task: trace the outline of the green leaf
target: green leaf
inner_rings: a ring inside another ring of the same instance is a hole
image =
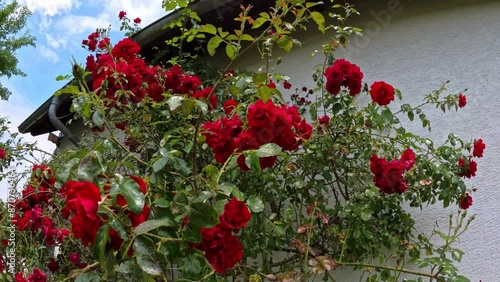
[[[80,274],[76,277],[75,282],[100,282],[101,280],[100,276],[97,273],[93,272],[86,272],[81,274]]]
[[[95,243],[93,247],[93,251],[94,257],[98,260],[101,265],[105,265],[106,255],[105,257],[106,250],[106,246],[110,238],[109,235],[109,229],[110,229],[108,224],[104,224],[106,225],[101,226],[98,231],[95,238]]]
[[[153,168],[154,172],[157,172],[164,168],[165,166],[168,162],[168,158],[164,157],[160,158],[156,161],[153,164]]]
[[[199,30],[200,32],[204,32],[207,33],[216,35],[217,31],[216,27],[211,24],[200,25]]]
[[[324,23],[325,23],[325,19],[323,15],[320,13],[316,11],[315,11],[311,13],[312,20],[313,19],[315,21],[318,26],[318,29],[322,32],[324,32],[325,28]]]
[[[122,224],[120,221],[114,218],[109,221],[109,223],[110,227],[114,229],[122,239],[126,239],[127,237],[127,233]]]
[[[367,221],[371,219],[372,215],[370,213],[362,212],[361,212],[360,216],[363,221]]]
[[[245,164],[252,170],[261,171],[260,163],[259,158],[255,150],[244,151],[245,159]]]
[[[161,219],[157,220],[149,220],[142,223],[138,225],[135,229],[135,234],[137,235],[141,235],[147,233],[152,230],[156,229],[163,226],[173,226],[174,224],[175,223],[170,220]]]
[[[257,73],[252,76],[252,81],[255,86],[257,86],[261,85],[265,83],[267,79],[267,73]]]
[[[257,151],[257,156],[260,157],[269,157],[278,155],[282,150],[282,148],[278,145],[274,143],[269,143],[262,145]]]
[[[253,195],[249,197],[247,201],[247,204],[251,211],[257,213],[261,212],[264,210],[265,206],[263,202],[260,198],[255,195]]]
[[[392,123],[394,119],[394,117],[390,109],[389,108],[385,108],[381,113],[381,114],[387,122],[392,124]]]
[[[161,266],[161,261],[155,247],[154,242],[150,239],[144,236],[140,236],[135,239],[134,244],[134,255],[137,259],[137,263],[142,270],[148,274],[158,276],[163,274]]]
[[[231,44],[227,44],[226,47],[226,55],[232,60],[234,60],[236,57],[236,47]]]
[[[58,81],[67,80],[71,78],[71,75],[60,75],[56,77],[56,81]]]
[[[396,97],[400,100],[402,100],[402,94],[400,90],[399,89],[395,89],[395,93]]]
[[[198,227],[209,228],[215,225],[219,222],[219,218],[217,213],[213,207],[207,204],[199,202],[195,202],[190,205],[188,211],[188,217],[191,222]]]
[[[104,120],[104,114],[102,110],[100,109],[99,109],[95,111],[93,115],[92,120],[95,126],[101,128],[103,126]]]
[[[262,86],[258,87],[259,96],[262,100],[263,103],[267,103],[267,102],[272,95],[272,93],[271,88],[265,85],[260,85]]]
[[[258,18],[253,22],[252,29],[254,29],[258,28],[264,24],[267,20],[265,18],[261,17]]]
[[[80,158],[74,158],[64,165],[61,171],[58,176],[61,181],[65,183],[69,178],[70,173],[74,166],[80,163]]]
[[[201,101],[196,99],[195,102],[201,110],[204,116],[205,115],[206,115],[208,111],[208,105],[205,103]],[[214,95],[216,94],[211,94]]]
[[[196,243],[201,243],[202,241],[202,237],[201,232],[198,227],[193,224],[187,224],[184,229],[183,236],[184,239],[189,242]]]
[[[293,47],[293,41],[290,37],[286,36],[282,36],[278,41],[278,46],[285,52],[290,52]]]
[[[180,106],[181,106],[185,98],[185,96],[171,96],[167,101],[167,103],[170,107],[172,111],[174,111]]]
[[[415,120],[414,119],[414,115],[413,111],[409,111],[408,113],[408,117],[410,120],[411,121]]]
[[[207,49],[210,55],[214,57],[215,51],[223,40],[223,39],[217,36],[213,36],[208,42],[207,45]]]
[[[254,41],[254,38],[251,36],[247,34],[242,34],[240,38],[240,40],[245,41]]]
[[[128,179],[119,185],[119,189],[122,195],[125,199],[127,203],[129,209],[134,213],[138,215],[142,213],[145,202],[144,196],[140,190],[139,185],[132,179]]]

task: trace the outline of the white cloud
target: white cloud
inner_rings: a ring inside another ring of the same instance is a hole
[[[77,0],[50,0],[46,1],[34,0],[21,0],[20,3],[28,6],[30,10],[34,13],[39,13],[45,16],[54,16],[79,7],[81,3]]]
[[[2,78],[2,85],[8,88],[13,93],[8,101],[0,100],[0,115],[3,117],[7,117],[11,122],[9,129],[11,133],[18,132],[17,127],[40,105],[33,105],[22,93],[6,80]],[[47,140],[47,135],[35,136],[28,134],[20,135],[25,143],[37,143],[37,147],[44,151],[51,153],[53,152],[56,145]],[[6,179],[0,182],[0,199],[6,199],[9,185]],[[35,153],[35,159],[40,161],[43,157],[40,153]],[[25,161],[24,165],[19,167],[16,171],[21,171],[27,166]]]
[[[162,0],[147,0],[143,1],[125,0],[111,0],[106,2],[107,11],[114,11],[113,17],[117,18],[120,11],[124,11],[127,13],[127,17],[133,20],[138,17],[142,20],[141,26],[144,27],[162,17],[167,13],[161,8]]]
[[[42,57],[47,59],[50,63],[54,64],[58,62],[59,60],[59,56],[57,52],[52,49],[48,48],[47,46],[43,44],[39,44],[36,48],[40,53]]]

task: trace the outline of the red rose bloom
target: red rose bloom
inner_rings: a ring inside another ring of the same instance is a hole
[[[47,281],[46,276],[46,274],[38,269],[39,268],[35,268],[33,271],[33,274],[29,275],[28,278],[28,282],[45,282]]]
[[[283,87],[286,89],[290,89],[292,86],[286,79],[283,83]]]
[[[69,180],[65,185],[66,203],[66,207],[75,214],[81,216],[94,220],[98,220],[97,214],[98,206],[98,202],[102,201],[99,189],[93,183],[89,182],[80,182]]]
[[[248,208],[244,202],[239,201],[234,197],[224,206],[224,213],[221,219],[226,223],[229,228],[234,229],[238,229],[242,227],[245,227],[247,223],[251,218],[251,214]]]
[[[47,266],[51,272],[57,272],[55,271],[59,270],[59,265],[57,261],[53,258],[50,258],[50,261],[47,265]]]
[[[319,124],[324,125],[328,125],[330,121],[330,117],[327,115],[325,115],[321,117],[318,117],[318,120]]]
[[[70,221],[72,228],[72,232],[75,238],[82,240],[82,245],[86,246],[90,243],[94,244],[97,232],[103,223],[101,220],[91,220],[85,217],[77,215],[74,215]]]
[[[459,207],[464,210],[468,209],[471,205],[472,207],[473,200],[471,196],[467,191],[464,196],[463,194],[460,198],[460,200]]]
[[[237,107],[238,103],[235,101],[231,99],[229,99],[224,103],[223,108],[226,115],[229,116],[233,110]]]
[[[464,177],[470,178],[475,176],[477,171],[477,163],[469,157],[469,164],[467,167],[465,161],[462,157],[459,161],[459,165],[462,169],[461,173],[459,173],[459,176]]]
[[[239,262],[242,258],[243,254],[243,247],[236,236],[230,234],[224,238],[224,243],[217,248],[210,249],[205,252],[205,255],[207,259],[217,272],[221,273],[225,273],[229,269],[233,268],[235,264]]]
[[[136,18],[133,20],[135,24],[140,24],[141,23],[141,19],[140,18]]]
[[[78,265],[80,261],[80,255],[77,253],[70,253],[68,257],[71,262],[76,265]]]
[[[378,156],[374,154],[370,159],[370,167],[373,174],[374,174],[373,181],[378,188],[383,192],[387,194],[402,193],[407,190],[407,180],[403,176],[404,172],[405,172],[413,167],[415,162],[415,155],[411,149],[406,149],[403,153],[399,160],[395,159],[389,162],[385,159],[378,158]]]
[[[393,87],[390,85],[382,81],[377,81],[379,82],[375,82],[371,85],[370,94],[373,101],[381,106],[387,105],[392,101],[394,101],[395,92]]]
[[[5,159],[6,157],[6,153],[4,149],[0,149],[0,159]]]
[[[326,88],[329,93],[336,95],[340,92],[342,86],[349,88],[349,94],[353,96],[361,92],[363,74],[358,66],[347,61],[343,59],[338,59],[331,66],[326,69],[324,74],[327,80],[326,84]]]
[[[460,93],[458,97],[458,104],[460,108],[462,108],[466,106],[467,101],[465,96]]]
[[[27,282],[27,280],[23,277],[23,273],[21,272],[17,272],[15,275],[15,281],[18,282]]]
[[[274,88],[275,89],[276,88],[276,84],[272,81],[274,80],[270,80],[270,81],[267,86],[270,88]]]
[[[482,139],[478,139],[480,140],[474,140],[473,156],[476,157],[480,158],[483,157],[483,152],[486,146]]]
[[[120,11],[118,17],[121,21],[127,14],[125,11]]]

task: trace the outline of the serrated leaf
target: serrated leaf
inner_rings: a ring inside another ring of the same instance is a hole
[[[259,97],[262,101],[263,103],[267,103],[267,102],[272,95],[272,93],[271,88],[266,85],[260,85],[262,86],[258,87]]]
[[[219,218],[217,213],[213,207],[207,204],[199,202],[195,202],[190,205],[188,211],[188,217],[191,222],[198,227],[209,228],[213,226],[219,222]]]
[[[164,274],[160,265],[161,261],[159,258],[153,241],[145,236],[140,236],[135,239],[134,244],[134,255],[137,259],[137,263],[142,270],[147,273],[151,275],[159,276]]]
[[[208,51],[211,56],[214,56],[215,52],[215,51],[223,40],[223,39],[217,36],[214,36],[208,41],[207,48]]]
[[[253,195],[248,198],[247,203],[248,206],[251,211],[257,213],[261,212],[264,210],[265,206],[263,202],[260,198],[255,195]]]
[[[257,151],[257,156],[260,157],[269,157],[278,155],[282,150],[282,148],[278,145],[274,143],[269,143],[262,145]]]
[[[128,179],[120,184],[119,187],[121,194],[125,199],[127,203],[129,209],[134,213],[138,215],[142,213],[144,207],[145,201],[144,196],[140,190],[139,185],[132,179]]]

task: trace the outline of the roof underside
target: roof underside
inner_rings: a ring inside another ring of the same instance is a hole
[[[226,29],[237,28],[233,25],[239,24],[233,20],[240,12],[240,5],[246,6],[253,2],[250,0],[213,0],[205,1],[199,0],[192,4],[191,9],[197,12],[201,19],[203,24],[211,23],[217,26],[223,25]],[[145,57],[146,61],[150,61],[155,58],[159,51],[166,48],[165,40],[176,35],[179,31],[164,28],[166,24],[178,18],[180,14],[176,11],[159,19],[132,36],[132,39],[141,45],[141,56]],[[30,133],[35,136],[58,130],[52,124],[49,119],[48,112],[53,96],[52,96],[46,101],[21,124],[18,128],[20,133]],[[64,94],[60,96],[60,104],[57,110],[56,114],[64,124],[73,117],[70,110],[72,102],[71,95]],[[253,13],[257,13],[270,5],[274,4],[275,0],[260,0],[259,6],[253,8]]]

